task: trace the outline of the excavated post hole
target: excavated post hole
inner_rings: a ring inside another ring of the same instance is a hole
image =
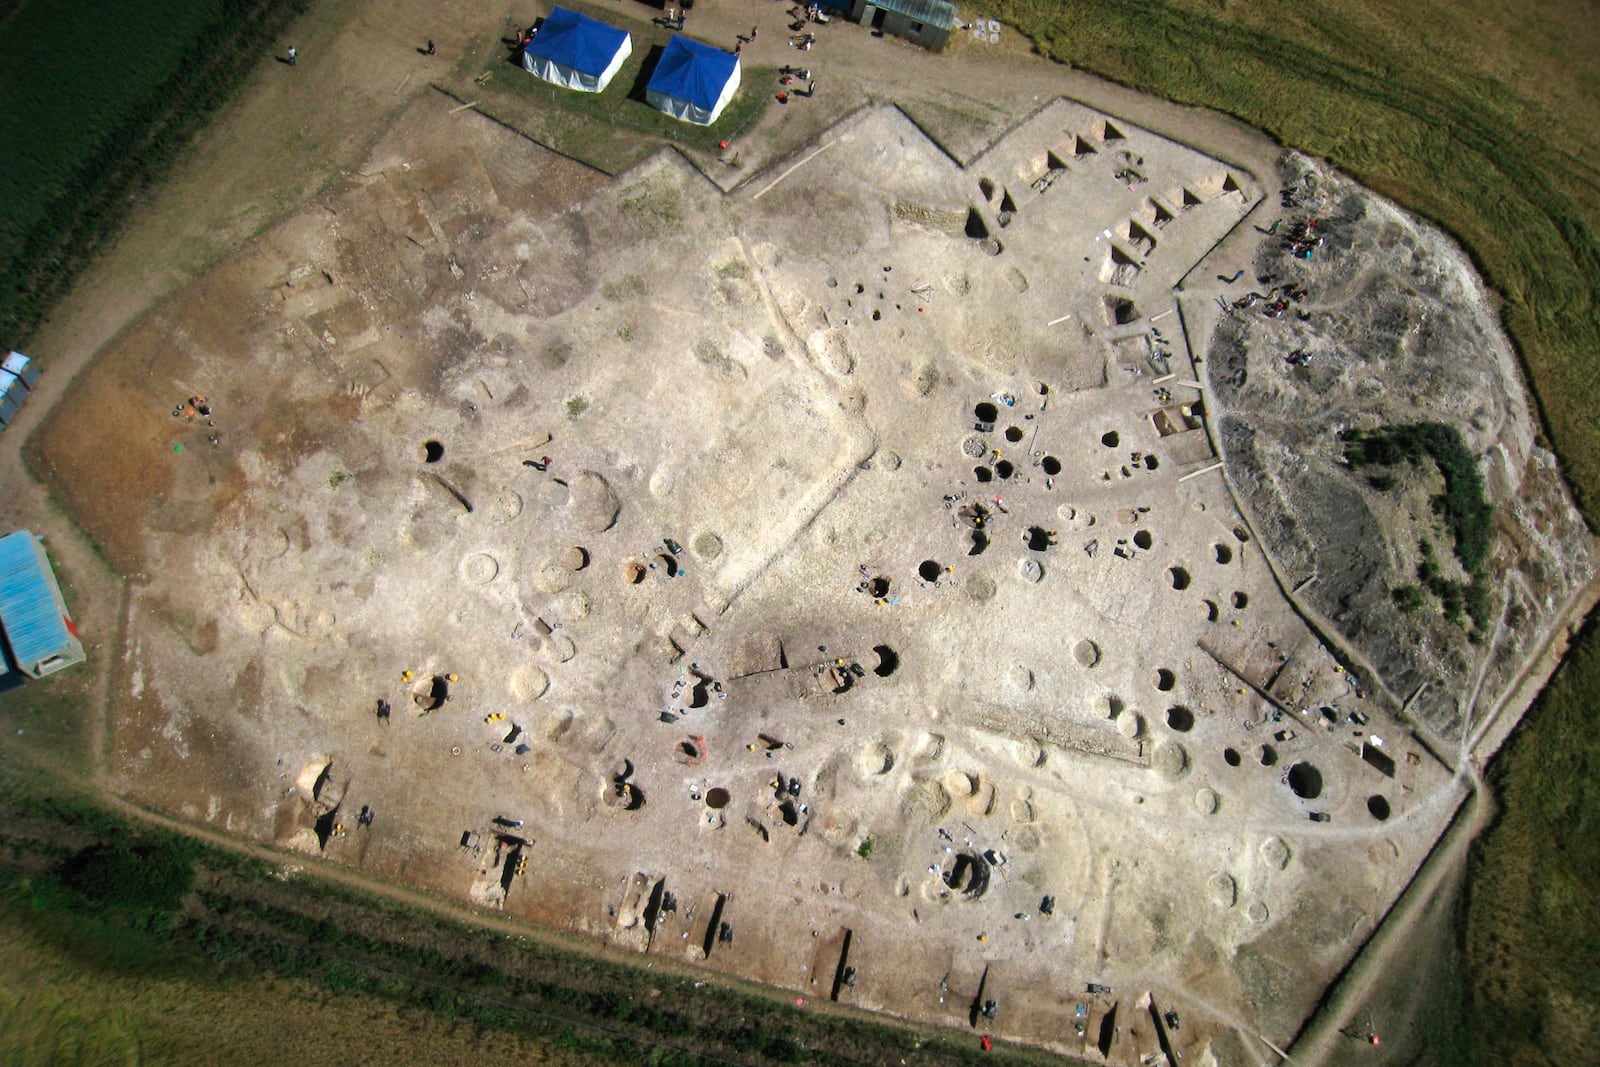
[[[1172,589],[1180,591],[1187,589],[1191,583],[1191,578],[1185,567],[1175,566],[1169,569],[1169,573]]]
[[[937,582],[943,573],[941,564],[933,560],[925,560],[918,566],[918,575],[926,582]]]
[[[1166,710],[1166,721],[1168,726],[1175,731],[1181,733],[1186,733],[1193,729],[1195,719],[1192,710],[1182,705],[1175,705]]]
[[[1242,610],[1248,606],[1249,598],[1247,594],[1241,591],[1235,591],[1232,595],[1231,600],[1232,604],[1235,609]]]
[[[1232,549],[1226,545],[1221,543],[1214,544],[1215,559],[1218,564],[1226,565],[1232,561],[1233,555]]]
[[[1132,537],[1132,541],[1135,546],[1141,550],[1149,550],[1153,543],[1153,535],[1147,530],[1142,529],[1135,532]]]
[[[1016,443],[1021,442],[1024,436],[1024,430],[1019,426],[1008,426],[1004,432],[1004,436],[1007,441],[1011,443]]]
[[[1157,669],[1156,676],[1156,687],[1158,691],[1165,692],[1171,691],[1175,685],[1175,675],[1173,671],[1165,668]]]
[[[1315,799],[1321,795],[1323,783],[1321,773],[1314,765],[1307,762],[1300,762],[1292,765],[1287,773],[1287,783],[1296,796],[1306,800]]]
[[[1266,767],[1270,767],[1275,765],[1278,758],[1276,750],[1271,744],[1263,744],[1258,747],[1257,754],[1257,759],[1261,766]]]
[[[1054,542],[1049,531],[1037,526],[1032,526],[1027,529],[1024,535],[1027,547],[1030,551],[1042,552],[1048,550]]]
[[[1114,448],[1118,446],[1120,442],[1120,436],[1117,431],[1111,430],[1103,434],[1100,439],[1102,445],[1108,448]]]
[[[1045,474],[1052,477],[1060,475],[1062,467],[1060,462],[1056,457],[1046,455],[1041,462],[1041,466]]]
[[[1002,480],[1008,479],[1014,474],[1015,470],[1014,466],[1010,461],[1004,460],[1000,460],[995,465],[995,475]]]
[[[412,697],[415,704],[426,712],[436,709],[448,699],[449,681],[443,676],[435,675],[419,682],[413,691]]]
[[[419,456],[425,464],[431,464],[439,462],[443,457],[445,449],[442,443],[437,440],[429,439],[422,444],[419,451]]]
[[[985,401],[977,404],[973,409],[976,420],[981,423],[991,424],[995,422],[998,417],[998,410],[995,404]]]
[[[886,645],[876,645],[872,651],[878,656],[878,663],[873,669],[875,675],[879,677],[889,677],[896,671],[899,665],[899,657],[894,649]]]
[[[994,474],[993,470],[986,466],[979,466],[974,468],[974,476],[979,483],[987,483],[993,480]]]
[[[1379,821],[1386,821],[1391,813],[1390,805],[1386,798],[1380,795],[1371,795],[1367,801],[1367,808],[1372,817]]]
[[[1225,763],[1231,767],[1238,767],[1241,763],[1241,757],[1239,752],[1233,748],[1229,747],[1224,749],[1223,755]]]

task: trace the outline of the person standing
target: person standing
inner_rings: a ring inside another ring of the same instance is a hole
[[[297,62],[298,51],[296,47],[290,46],[287,51],[287,61],[289,66],[295,66]]]
[[[433,39],[427,39],[427,46],[424,54],[428,56],[432,56],[436,54],[435,43]]]

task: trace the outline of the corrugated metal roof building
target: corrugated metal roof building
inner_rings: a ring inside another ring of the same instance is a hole
[[[934,51],[943,50],[957,22],[957,8],[946,0],[853,0],[850,15],[851,20],[883,33],[903,37]]]
[[[10,649],[13,661],[23,673],[36,679],[86,659],[85,653],[42,544],[30,531],[20,530],[0,538],[0,628]]]

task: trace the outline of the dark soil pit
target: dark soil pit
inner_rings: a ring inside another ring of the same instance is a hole
[[[1308,800],[1315,799],[1321,795],[1323,787],[1322,776],[1318,768],[1307,762],[1300,762],[1292,765],[1286,775],[1287,784],[1297,797]]]
[[[925,560],[918,566],[918,575],[923,581],[933,583],[937,582],[943,573],[943,566],[935,560]]]
[[[979,483],[988,483],[992,481],[994,476],[994,472],[990,467],[984,466],[979,466],[974,468],[974,476]]]
[[[1237,750],[1230,747],[1224,749],[1223,757],[1226,764],[1230,767],[1239,767],[1242,761],[1240,754]]]
[[[412,699],[417,706],[425,711],[435,710],[447,700],[449,695],[449,680],[439,674],[420,680],[413,690]]]
[[[726,808],[731,799],[729,791],[722,787],[714,787],[705,792],[705,802],[708,807],[714,810],[720,810]]]
[[[1278,755],[1275,748],[1269,744],[1263,744],[1258,747],[1256,755],[1259,764],[1264,767],[1272,767],[1277,763]]]
[[[1010,461],[1004,460],[1000,460],[995,465],[995,473],[998,478],[1002,480],[1009,480],[1015,472],[1015,467]]]
[[[1249,605],[1249,599],[1248,595],[1241,591],[1237,591],[1232,594],[1231,601],[1234,608],[1238,610],[1244,610]]]
[[[1165,668],[1157,669],[1156,676],[1156,688],[1162,692],[1169,692],[1175,687],[1175,675],[1173,671]]]
[[[1039,552],[1047,551],[1055,542],[1051,532],[1037,526],[1027,528],[1023,535],[1026,546],[1029,550]]]
[[[1159,467],[1159,458],[1152,454],[1147,454],[1143,461],[1145,469],[1149,471],[1156,471]]]
[[[1166,724],[1173,730],[1180,733],[1186,733],[1193,729],[1195,717],[1191,709],[1182,705],[1175,705],[1166,710]]]
[[[1061,473],[1062,467],[1060,462],[1056,457],[1047,455],[1041,462],[1041,466],[1044,472],[1048,476],[1053,477],[1057,476]]]
[[[1007,441],[1014,444],[1022,441],[1024,436],[1024,430],[1019,426],[1012,425],[1008,427],[1004,432],[1004,436]]]
[[[998,409],[995,404],[985,401],[977,404],[973,410],[976,420],[981,423],[991,424],[995,422],[998,417]]]
[[[898,653],[888,645],[879,645],[874,647],[873,651],[878,658],[878,661],[872,672],[879,677],[889,677],[897,670],[900,663]]]
[[[1371,795],[1367,801],[1367,808],[1371,816],[1378,821],[1386,821],[1391,813],[1390,805],[1386,798],[1380,795]]]
[[[419,449],[419,457],[425,464],[434,464],[443,459],[445,449],[442,443],[436,440],[426,440]]]
[[[886,598],[889,593],[892,584],[889,579],[882,577],[874,577],[868,582],[867,591],[874,599]]]
[[[1100,439],[1102,446],[1109,448],[1115,448],[1119,446],[1120,442],[1120,436],[1117,431],[1113,430],[1103,433]]]
[[[1214,545],[1215,560],[1218,564],[1225,565],[1231,563],[1233,556],[1232,548],[1222,543],[1218,543]]]
[[[1153,541],[1153,535],[1147,530],[1138,530],[1133,534],[1132,541],[1135,546],[1141,550],[1148,550],[1152,547]]]
[[[1176,566],[1169,569],[1169,576],[1172,588],[1179,591],[1186,590],[1191,582],[1191,576],[1185,568]]]

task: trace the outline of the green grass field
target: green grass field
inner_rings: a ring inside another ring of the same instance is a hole
[[[1534,388],[1545,431],[1592,526],[1600,516],[1600,248],[1595,235],[1600,209],[1600,10],[1578,0],[1393,4],[1366,0],[1255,5],[1232,0],[1131,3],[1109,0],[986,0],[987,11],[1021,28],[1043,53],[1148,92],[1229,113],[1310,154],[1320,156],[1458,236],[1504,301],[1502,312]],[[1600,633],[1591,625],[1493,771],[1504,814],[1475,849],[1462,941],[1466,963],[1462,1018],[1435,1017],[1434,1026],[1462,1029],[1439,1047],[1470,1047],[1475,1062],[1578,1062],[1590,1058],[1600,1014],[1600,894],[1600,722]]]
[[[258,60],[258,49],[309,0],[92,0],[76,4],[0,0],[0,55],[5,57],[5,74],[0,83],[0,251],[0,339],[19,344],[120,219],[128,196],[153,179]]]

